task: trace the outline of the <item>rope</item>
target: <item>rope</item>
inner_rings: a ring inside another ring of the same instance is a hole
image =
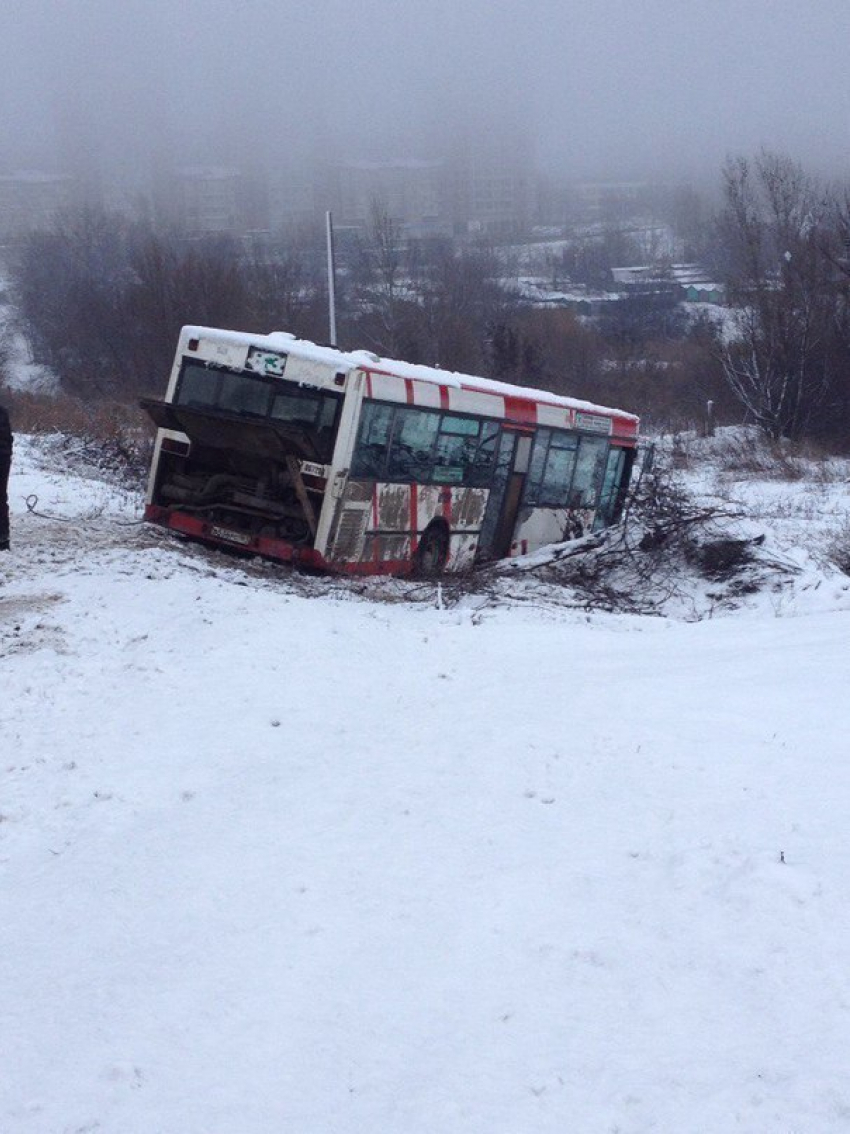
[[[43,512],[38,510],[38,495],[33,493],[24,498],[28,513],[32,515],[51,521],[79,524],[91,518],[82,515],[74,517],[62,516]],[[133,521],[112,521],[112,526],[123,527],[139,526],[145,523],[144,519]]]

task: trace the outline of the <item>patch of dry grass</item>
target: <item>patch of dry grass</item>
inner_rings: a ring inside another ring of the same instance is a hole
[[[72,438],[83,441],[85,452],[93,465],[101,469],[136,477],[144,474],[149,466],[155,429],[140,407],[120,402],[88,402],[62,394],[58,395],[37,394],[2,388],[0,398],[8,410],[14,432],[20,434],[54,435],[58,438]]]
[[[846,575],[850,576],[850,517],[845,517],[843,523],[836,528],[832,537],[828,542],[825,549],[828,561]]]

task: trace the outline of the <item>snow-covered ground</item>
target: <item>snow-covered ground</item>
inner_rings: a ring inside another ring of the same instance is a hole
[[[12,480],[13,550],[0,560],[0,1127],[4,1134],[630,1134],[819,1133],[850,1130],[850,844],[847,815],[850,798],[850,580],[822,562],[811,518],[766,496],[762,516],[774,553],[798,557],[785,585],[701,621],[582,612],[537,589],[535,601],[495,600],[385,582],[341,584],[226,558],[137,525],[139,495],[82,474],[54,444],[20,440]],[[830,488],[830,522],[848,502],[846,482]],[[800,509],[813,498],[805,485],[785,485]]]

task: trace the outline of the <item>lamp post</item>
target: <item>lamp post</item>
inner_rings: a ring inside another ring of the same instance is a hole
[[[327,210],[326,218],[327,269],[328,277],[329,317],[329,341],[332,346],[337,346],[336,311],[335,288],[335,259],[333,235],[332,212]]]

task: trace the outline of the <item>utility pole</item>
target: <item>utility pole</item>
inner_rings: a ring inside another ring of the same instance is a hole
[[[337,346],[336,311],[335,288],[335,260],[332,215],[331,211],[326,211],[327,268],[328,276],[329,316],[329,341],[332,346]]]

